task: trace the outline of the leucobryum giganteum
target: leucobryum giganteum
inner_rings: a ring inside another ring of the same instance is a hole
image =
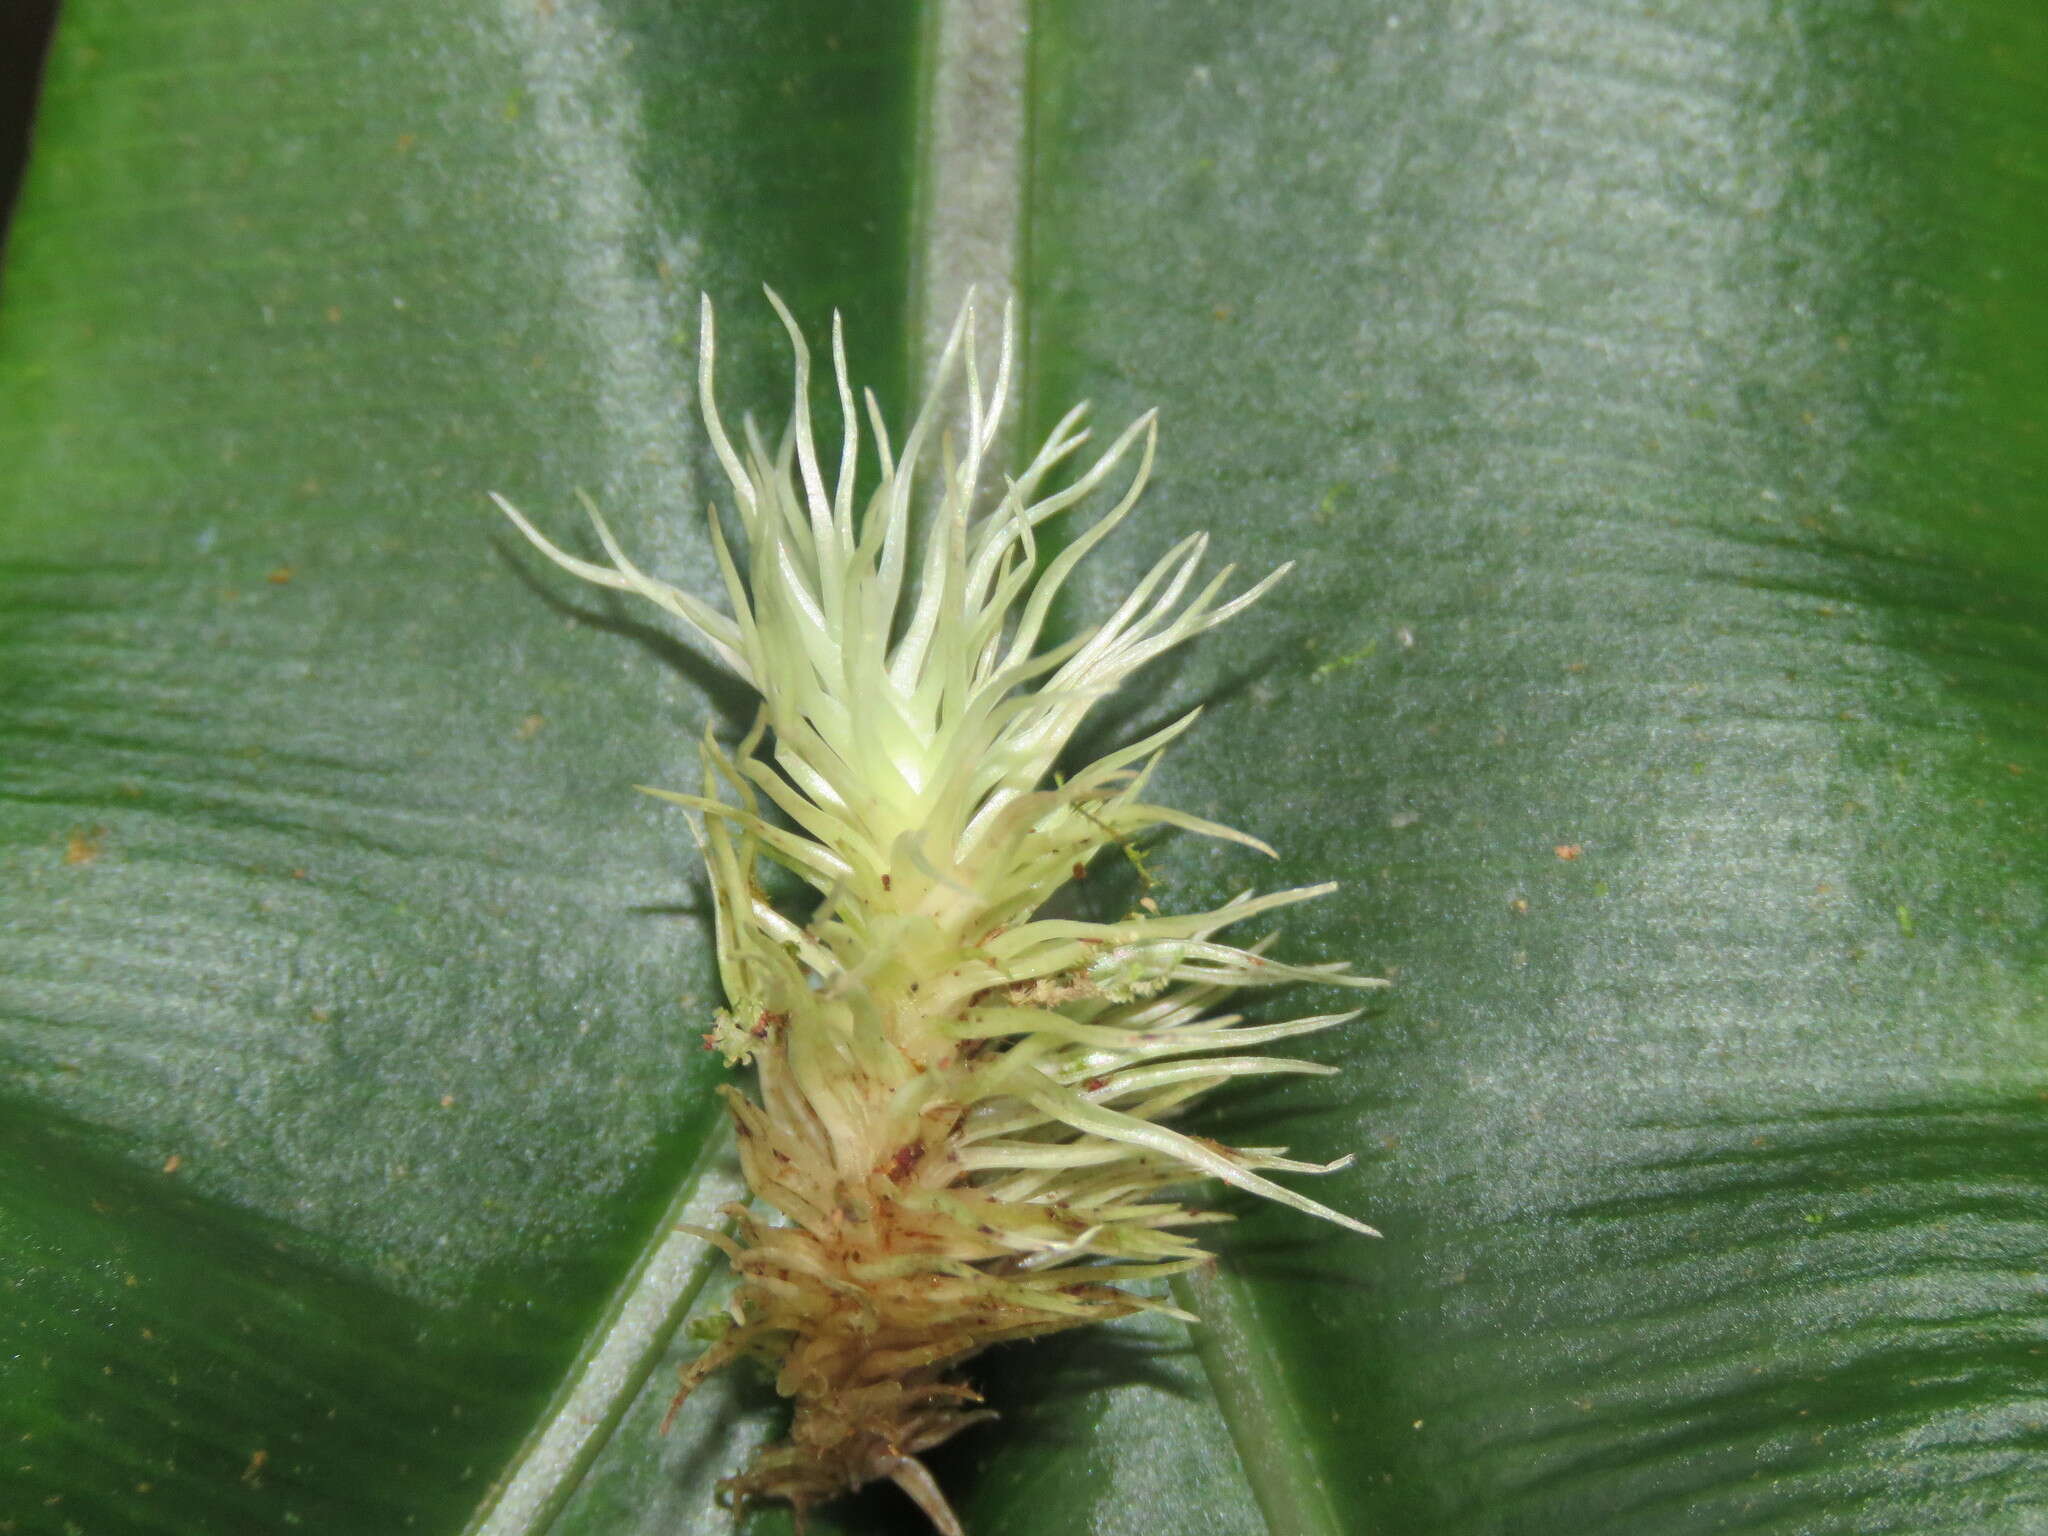
[[[750,422],[736,446],[716,410],[712,306],[701,308],[700,408],[745,544],[736,553],[714,506],[707,525],[729,613],[638,569],[586,501],[607,566],[569,555],[495,494],[498,507],[549,559],[584,580],[644,597],[675,617],[763,699],[757,720],[735,746],[703,737],[701,793],[653,792],[693,810],[715,900],[717,957],[728,1002],[705,1039],[734,1064],[754,1064],[756,1092],[722,1086],[756,1209],[728,1207],[733,1234],[703,1230],[737,1272],[721,1335],[684,1373],[678,1402],[712,1371],[745,1354],[764,1360],[795,1407],[791,1432],[725,1486],[736,1502],[775,1497],[803,1508],[882,1477],[896,1481],[945,1533],[960,1527],[918,1455],[989,1414],[960,1369],[988,1345],[1172,1305],[1128,1288],[1205,1262],[1188,1229],[1227,1217],[1183,1206],[1169,1191],[1208,1176],[1362,1233],[1372,1229],[1265,1176],[1331,1171],[1266,1147],[1228,1148],[1165,1123],[1198,1094],[1233,1079],[1335,1069],[1247,1050],[1343,1023],[1352,1013],[1260,1023],[1213,1011],[1235,989],[1298,982],[1377,987],[1339,964],[1285,965],[1216,935],[1331,886],[1243,894],[1212,910],[1171,915],[1149,893],[1113,922],[1041,913],[1062,888],[1160,826],[1270,850],[1255,838],[1144,799],[1153,766],[1198,710],[1087,765],[1057,766],[1082,720],[1143,665],[1256,602],[1287,568],[1226,599],[1229,567],[1197,586],[1207,536],[1188,536],[1159,559],[1106,619],[1065,639],[1047,635],[1053,604],[1074,570],[1134,509],[1155,457],[1156,415],[1144,414],[1076,474],[1086,406],[1071,409],[1014,479],[990,464],[1012,381],[1013,325],[1007,312],[994,381],[984,382],[971,298],[949,334],[930,395],[898,449],[869,391],[857,411],[836,316],[831,361],[844,432],[829,483],[813,436],[807,344],[772,292],[796,359],[792,421],[773,450]],[[764,895],[762,861],[792,870],[819,893],[814,912],[790,913]],[[1112,505],[1055,552],[1040,551],[1039,529],[1124,482]],[[864,413],[879,463],[879,483],[856,509]]]

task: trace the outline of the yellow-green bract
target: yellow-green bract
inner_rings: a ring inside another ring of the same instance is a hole
[[[1069,412],[1019,475],[984,493],[1013,370],[1009,315],[993,380],[983,382],[971,300],[951,330],[932,391],[898,450],[870,393],[861,396],[880,481],[857,510],[862,427],[835,317],[832,377],[845,427],[829,484],[811,428],[809,353],[797,325],[771,292],[796,356],[793,420],[775,452],[751,428],[736,447],[715,408],[713,313],[702,307],[700,405],[746,547],[732,551],[715,508],[706,524],[730,613],[639,570],[591,508],[608,566],[565,553],[500,496],[496,504],[551,560],[585,580],[643,596],[675,616],[763,698],[758,723],[734,748],[704,738],[702,793],[652,791],[701,813],[728,1007],[709,1036],[730,1061],[756,1065],[758,1097],[726,1087],[749,1187],[780,1223],[731,1207],[738,1236],[707,1232],[739,1270],[727,1332],[685,1374],[683,1391],[742,1352],[765,1357],[797,1409],[791,1435],[727,1485],[735,1497],[811,1503],[883,1476],[902,1484],[944,1532],[959,1526],[916,1455],[987,1414],[958,1369],[988,1344],[1165,1305],[1120,1287],[1203,1262],[1186,1228],[1222,1217],[1185,1208],[1164,1191],[1207,1175],[1363,1233],[1372,1229],[1265,1176],[1329,1171],[1268,1148],[1226,1148],[1162,1123],[1196,1095],[1231,1078],[1332,1069],[1242,1050],[1342,1023],[1350,1013],[1257,1024],[1210,1011],[1233,989],[1298,981],[1377,986],[1337,965],[1286,966],[1216,936],[1245,919],[1322,894],[1329,885],[1244,895],[1209,911],[1168,915],[1149,897],[1115,922],[1039,915],[1050,898],[1103,853],[1163,825],[1271,851],[1256,839],[1142,798],[1156,757],[1199,712],[1063,776],[1053,771],[1084,717],[1144,663],[1244,610],[1286,570],[1226,599],[1229,567],[1197,586],[1207,536],[1189,536],[1158,560],[1105,621],[1060,642],[1045,638],[1053,601],[1079,563],[1131,513],[1154,461],[1156,417],[1143,415],[1078,474],[1048,490],[1086,441],[1083,406]],[[1043,560],[1037,530],[1100,493],[1136,450],[1135,470],[1107,513]],[[806,920],[771,905],[755,875],[763,858],[795,871],[822,897]],[[940,427],[964,415],[960,445]]]

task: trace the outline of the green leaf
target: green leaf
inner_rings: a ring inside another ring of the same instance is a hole
[[[1013,281],[1024,299],[1029,433],[1084,396],[1105,426],[1163,407],[1162,477],[1070,623],[1179,534],[1204,527],[1247,572],[1302,562],[1276,597],[1147,682],[1103,739],[1206,700],[1210,713],[1155,782],[1161,799],[1266,837],[1283,865],[1181,838],[1151,860],[1178,905],[1267,880],[1346,883],[1286,925],[1288,958],[1348,957],[1396,976],[1391,999],[1319,1053],[1348,1071],[1217,1098],[1192,1128],[1361,1162],[1313,1191],[1387,1232],[1371,1244],[1243,1203],[1220,1269],[1181,1298],[1210,1321],[1082,1333],[989,1356],[978,1378],[1006,1416],[932,1458],[974,1535],[2033,1531],[2048,1487],[2048,623],[2048,252],[2048,17],[2018,0],[1852,9],[1828,4],[1039,0],[1026,50],[1004,50],[1004,7],[682,6],[639,0],[192,7],[72,0],[61,25],[0,304],[0,1525],[0,1530],[599,1536],[726,1529],[710,1490],[775,1423],[768,1385],[733,1373],[655,1435],[687,1337],[667,1333],[717,1268],[666,1228],[730,1192],[699,1032],[716,1000],[702,886],[681,820],[629,786],[690,783],[695,735],[745,719],[743,693],[638,612],[569,588],[492,525],[493,488],[564,530],[580,487],[664,575],[712,591],[691,315],[700,287],[721,304],[721,397],[778,421],[786,375],[764,278],[814,327],[843,308],[856,370],[904,417],[927,330],[968,275]],[[885,1489],[813,1519],[849,1536],[919,1529]]]

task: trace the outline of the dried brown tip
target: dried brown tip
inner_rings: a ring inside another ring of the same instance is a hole
[[[964,1528],[926,1466],[914,1456],[899,1456],[888,1475],[919,1507],[931,1521],[938,1536],[965,1536]]]

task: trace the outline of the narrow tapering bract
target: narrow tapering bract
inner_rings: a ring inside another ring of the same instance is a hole
[[[856,401],[835,316],[831,373],[845,427],[829,483],[812,433],[810,352],[791,315],[770,292],[796,357],[793,419],[773,452],[750,424],[736,446],[715,407],[713,311],[702,306],[699,403],[745,545],[733,550],[716,507],[707,521],[729,612],[642,572],[589,508],[608,566],[565,553],[500,496],[496,504],[547,557],[583,579],[645,597],[674,616],[763,698],[757,724],[733,747],[705,737],[701,793],[653,792],[699,812],[727,1004],[705,1038],[732,1062],[754,1064],[757,1092],[725,1087],[748,1185],[779,1222],[733,1206],[733,1235],[705,1231],[739,1272],[724,1333],[684,1374],[683,1392],[736,1355],[763,1357],[796,1407],[791,1433],[728,1485],[737,1499],[786,1498],[800,1508],[881,1477],[896,1480],[946,1532],[959,1527],[917,1455],[987,1414],[959,1368],[987,1345],[1166,1305],[1124,1288],[1204,1261],[1187,1228],[1224,1218],[1180,1205],[1169,1189],[1210,1176],[1360,1232],[1372,1230],[1266,1176],[1337,1168],[1182,1134],[1164,1122],[1196,1095],[1231,1078],[1332,1069],[1247,1050],[1345,1022],[1349,1013],[1257,1024],[1211,1010],[1234,989],[1301,981],[1377,987],[1339,965],[1287,966],[1217,937],[1236,923],[1326,892],[1328,885],[1243,895],[1209,911],[1169,915],[1150,894],[1114,922],[1040,915],[1051,898],[1097,859],[1164,825],[1269,851],[1259,840],[1144,799],[1152,764],[1198,711],[1087,765],[1055,772],[1081,720],[1145,663],[1254,603],[1286,568],[1229,598],[1230,567],[1197,584],[1207,536],[1191,535],[1163,555],[1104,621],[1061,641],[1047,639],[1054,601],[1079,563],[1130,514],[1144,488],[1157,444],[1156,418],[1145,414],[1075,474],[1086,407],[1074,407],[1014,479],[989,464],[1009,396],[1014,330],[1007,313],[994,379],[983,379],[971,299],[951,331],[929,396],[899,448],[869,392]],[[793,870],[821,896],[809,915],[784,913],[762,893],[761,860]],[[1114,495],[1105,513],[1046,558],[1037,543],[1046,520]],[[880,480],[857,511],[865,415]]]

